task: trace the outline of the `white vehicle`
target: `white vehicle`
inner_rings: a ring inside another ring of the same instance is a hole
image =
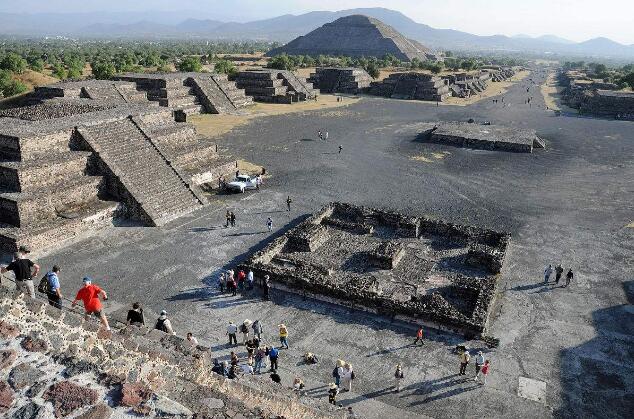
[[[243,193],[247,190],[252,189],[257,189],[258,185],[258,181],[257,177],[251,177],[248,175],[238,175],[234,181],[228,183],[226,186],[227,189]]]

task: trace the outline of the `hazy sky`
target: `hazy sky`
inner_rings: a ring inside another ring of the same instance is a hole
[[[507,35],[524,34],[532,35],[553,34],[576,41],[602,36],[627,44],[634,44],[634,0],[410,0],[375,1],[371,0],[58,0],[0,0],[0,12],[61,12],[80,11],[84,12],[107,11],[192,11],[192,17],[228,19],[243,21],[271,17],[287,13],[294,14],[317,10],[338,10],[361,7],[384,7],[400,11],[417,21],[438,28],[449,28],[482,35],[503,34]]]

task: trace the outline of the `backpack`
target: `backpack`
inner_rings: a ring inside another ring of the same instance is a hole
[[[273,348],[270,350],[269,357],[274,359],[278,357],[278,349],[274,348]]]
[[[48,281],[47,275],[46,275],[41,278],[41,279],[38,286],[38,292],[47,294],[50,293],[50,285]]]
[[[244,324],[242,324],[240,328],[241,332],[244,333],[248,333],[248,329],[246,325]]]
[[[351,373],[351,380],[354,380],[356,377],[355,373],[353,370]]]
[[[332,372],[332,376],[335,378],[339,377],[339,374],[338,367],[335,367]]]

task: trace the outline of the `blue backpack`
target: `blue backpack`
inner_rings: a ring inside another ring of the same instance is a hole
[[[272,358],[277,358],[279,352],[277,348],[272,348],[269,353],[269,357]]]

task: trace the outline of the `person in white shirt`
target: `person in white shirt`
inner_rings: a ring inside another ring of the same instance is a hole
[[[190,331],[187,335],[187,340],[192,347],[196,347],[199,344],[197,340]]]

